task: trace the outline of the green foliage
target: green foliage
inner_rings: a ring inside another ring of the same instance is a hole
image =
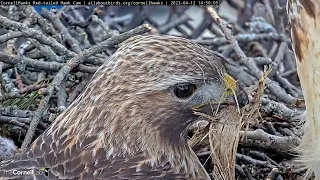
[[[10,99],[4,101],[0,103],[0,105],[4,107],[15,106],[19,108],[20,109],[31,109],[35,107],[37,103],[36,102],[36,101],[39,96],[40,95],[36,92],[29,92],[31,93],[27,93],[18,98]]]

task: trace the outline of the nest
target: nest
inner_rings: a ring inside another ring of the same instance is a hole
[[[217,51],[227,58],[224,64],[229,74],[246,87],[251,97],[251,104],[243,109],[228,107],[214,116],[205,116],[211,120],[211,124],[199,123],[191,128],[189,134],[190,138],[189,142],[208,172],[217,179],[299,179],[304,172],[298,171],[294,159],[298,152],[296,148],[300,143],[302,134],[300,130],[302,123],[300,116],[305,108],[296,69],[295,58],[287,30],[287,17],[285,11],[285,1],[246,1],[238,1],[226,0],[220,2],[219,7],[159,6],[111,6],[101,7],[65,6],[61,9],[44,9],[40,14],[30,6],[0,6],[0,49],[0,68],[1,74],[0,115],[1,135],[13,139],[17,147],[25,148],[50,125],[52,121],[72,103],[82,91],[99,66],[114,53],[119,43],[135,35],[144,33],[177,35],[190,39],[212,50]],[[271,71],[265,71],[265,66],[271,67]]]

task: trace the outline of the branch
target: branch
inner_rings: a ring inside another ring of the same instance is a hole
[[[256,65],[254,61],[250,61],[240,47],[237,41],[232,34],[231,31],[223,21],[214,10],[212,7],[207,7],[207,10],[215,21],[219,26],[225,35],[226,39],[229,41],[237,55],[238,55],[241,62],[248,68],[250,72],[255,78],[259,80],[262,77],[263,73]],[[282,101],[283,101],[292,105],[296,103],[296,99],[286,93],[277,83],[273,81],[268,78],[266,78],[266,84],[268,89]]]

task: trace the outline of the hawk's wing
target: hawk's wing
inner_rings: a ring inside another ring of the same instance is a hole
[[[169,163],[163,158],[162,166],[152,167],[145,162],[148,160],[142,153],[129,157],[123,157],[119,156],[107,158],[107,151],[101,148],[99,149],[83,149],[90,142],[90,138],[82,140],[82,143],[76,143],[72,144],[73,138],[66,139],[62,138],[62,140],[56,142],[52,136],[49,136],[44,133],[36,140],[27,152],[16,156],[10,160],[0,162],[0,177],[6,177],[3,179],[83,179],[87,180],[92,179],[116,180],[121,179],[129,179],[133,180],[138,179],[164,179],[168,180],[173,179],[187,179],[181,175],[173,173]],[[43,175],[37,175],[33,176],[29,175],[19,175],[19,173],[28,173],[31,169],[35,173],[40,173]],[[48,176],[46,176],[44,171],[40,168],[48,168]]]

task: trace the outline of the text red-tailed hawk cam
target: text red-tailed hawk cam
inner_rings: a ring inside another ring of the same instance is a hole
[[[37,176],[38,179],[96,179],[115,180],[126,179],[134,180],[159,179],[164,180],[179,179],[202,180],[210,178],[195,154],[187,144],[186,132],[190,125],[201,118],[194,114],[195,110],[210,113],[216,109],[219,102],[222,106],[225,102],[230,103],[230,98],[224,97],[226,90],[225,69],[221,62],[223,57],[193,42],[179,37],[149,35],[147,36],[136,36],[125,41],[120,47],[94,75],[83,93],[63,112],[45,132],[36,139],[27,151],[14,157],[10,160],[0,163],[0,175],[15,179],[21,179],[21,177],[9,175],[8,171],[19,169],[27,170],[32,169],[48,168],[48,176]],[[239,103],[247,101],[247,97],[239,86],[235,89]],[[31,176],[21,176],[26,179]]]

